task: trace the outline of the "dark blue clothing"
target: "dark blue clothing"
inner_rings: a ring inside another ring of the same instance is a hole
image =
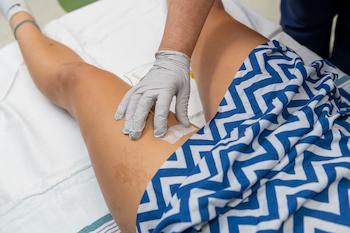
[[[299,42],[312,50],[324,58],[329,60],[345,72],[350,74],[350,0],[281,0],[281,11],[282,15],[281,20],[281,24],[285,32],[286,32]],[[333,20],[336,15],[338,15],[335,38],[334,47],[333,51],[330,54],[330,40]]]

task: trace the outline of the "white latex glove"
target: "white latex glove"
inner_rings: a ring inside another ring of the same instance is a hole
[[[120,121],[125,115],[125,125],[123,131],[124,134],[128,134],[132,140],[137,140],[142,134],[148,114],[155,103],[154,130],[154,135],[159,138],[165,136],[167,131],[167,120],[170,109],[170,105],[174,96],[176,96],[176,108],[175,108],[177,120],[188,128],[190,124],[188,117],[188,105],[190,93],[190,79],[189,75],[190,59],[188,56],[180,52],[164,50],[156,53],[156,60],[152,69],[143,77],[139,83],[128,91],[121,102],[115,114],[115,119]]]

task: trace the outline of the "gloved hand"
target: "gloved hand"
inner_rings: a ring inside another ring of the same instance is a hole
[[[142,134],[147,117],[153,105],[155,104],[154,127],[154,133],[155,137],[164,137],[167,131],[167,120],[172,100],[176,95],[176,108],[175,108],[177,120],[188,128],[190,124],[188,117],[188,105],[190,93],[190,80],[189,76],[190,58],[186,55],[180,52],[164,50],[156,53],[156,60],[152,69],[143,77],[139,83],[128,91],[119,105],[115,115],[115,120],[120,120],[125,116],[125,125],[123,131],[124,134],[128,134],[132,140],[137,140]]]

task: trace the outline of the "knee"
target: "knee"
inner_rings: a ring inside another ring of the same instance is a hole
[[[84,76],[83,74],[87,71],[86,70],[90,68],[89,65],[83,62],[74,62],[70,63],[62,64],[58,72],[58,81],[62,91],[68,91],[70,90],[79,83]]]
[[[76,87],[81,83],[86,82],[89,76],[86,75],[91,66],[83,62],[74,62],[62,64],[58,70],[56,82],[53,88],[50,92],[50,99],[60,106],[69,111],[71,110],[70,105],[73,98],[77,89]]]

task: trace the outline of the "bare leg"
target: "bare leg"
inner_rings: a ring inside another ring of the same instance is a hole
[[[120,226],[123,232],[135,232],[135,216],[140,198],[144,191],[150,179],[172,152],[186,140],[190,135],[173,145],[154,138],[151,120],[148,120],[142,140],[136,142],[132,141],[121,133],[124,122],[114,121],[114,114],[117,105],[130,87],[112,74],[84,63],[80,57],[67,47],[46,37],[33,24],[24,24],[18,31],[17,36],[21,50],[32,77],[40,91],[52,101],[69,112],[78,122],[89,151],[90,157],[98,180],[106,201],[114,217]],[[19,13],[12,18],[11,24],[15,25],[22,20],[33,18],[26,13]],[[175,117],[171,114],[169,122],[172,125],[176,124]]]
[[[153,137],[151,117],[147,123],[142,139],[136,142],[123,135],[121,131],[124,123],[114,121],[113,116],[116,107],[129,87],[112,74],[84,63],[81,58],[68,48],[46,37],[30,24],[25,24],[18,30],[17,37],[26,62],[36,84],[41,91],[57,105],[67,110],[77,120],[88,149],[95,172],[106,201],[113,215],[124,233],[135,231],[135,217],[140,198],[150,179],[172,152],[190,136],[185,137],[174,145],[169,144]],[[252,32],[234,21],[223,12],[220,5],[216,4],[206,23],[193,59],[193,66],[200,85],[201,91],[209,90],[208,96],[221,95],[216,97],[217,101],[221,99],[236,70],[252,48],[265,40],[257,34]],[[208,101],[203,97],[205,110],[212,114],[217,108],[213,101]],[[21,13],[12,18],[12,25],[31,16],[25,13]],[[170,125],[176,123],[173,114],[169,121]],[[218,43],[214,39],[213,32],[217,35]],[[204,85],[206,77],[210,85]],[[218,78],[219,82],[212,82],[214,78]],[[226,31],[238,32],[231,34]],[[220,60],[215,62],[214,57]],[[209,44],[214,41],[214,45]]]
[[[192,64],[191,64],[198,87],[205,114],[207,120],[209,120],[216,114],[218,106],[226,91],[233,79],[236,73],[250,52],[258,45],[267,42],[267,39],[233,19],[231,16],[226,13],[220,1],[216,0],[199,38],[194,52],[192,58]]]
[[[61,73],[64,69],[64,66],[77,63],[82,63],[83,61],[78,55],[65,46],[45,36],[32,24],[25,24],[17,30],[17,39],[25,61],[27,65],[35,83],[42,92],[58,105],[62,106],[68,101],[64,100],[65,96],[61,93],[63,88],[60,82],[63,80],[52,78],[53,77],[62,77]],[[15,15],[10,23],[13,28],[20,21],[34,18],[30,15],[23,12]],[[69,106],[64,106],[66,108]]]

